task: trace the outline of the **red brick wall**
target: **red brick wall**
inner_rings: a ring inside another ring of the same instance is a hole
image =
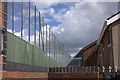
[[[7,28],[7,3],[5,2],[0,2],[0,24],[5,27]]]
[[[4,7],[2,2],[0,2],[0,25],[4,26],[3,25],[3,15]]]
[[[100,80],[98,79],[99,77],[98,78],[99,73],[93,72],[95,73],[49,73],[49,80]]]
[[[7,2],[3,2],[3,0],[0,0],[0,27],[1,25],[4,29],[5,30],[7,31]],[[0,31],[2,32],[0,33],[1,37],[0,40],[1,38],[1,50],[6,51],[7,39],[6,41],[7,37],[7,32]],[[3,63],[5,66],[6,62],[6,52],[2,52],[0,56],[0,69],[3,70]],[[3,60],[4,60],[4,61],[3,62]]]

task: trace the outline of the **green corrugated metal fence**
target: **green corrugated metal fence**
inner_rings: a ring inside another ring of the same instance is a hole
[[[45,55],[45,52],[41,49],[40,48],[33,45],[18,37],[9,32],[7,32],[7,61],[11,61],[14,62],[27,64],[39,66],[48,67],[48,66],[51,67],[61,67],[64,65],[52,59]]]

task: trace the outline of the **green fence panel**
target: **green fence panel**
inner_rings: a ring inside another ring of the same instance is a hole
[[[13,49],[13,44],[14,40],[13,42],[14,38],[13,40],[13,35],[12,35],[8,33],[7,34],[7,60],[11,61],[15,61],[13,60],[14,54],[12,53],[14,53],[13,51],[14,47]],[[9,54],[8,55],[8,53],[9,53]]]
[[[9,32],[7,32],[7,60],[10,61],[14,62],[27,64],[39,66],[48,67],[58,67],[63,66],[63,64],[54,60],[47,56],[46,56],[44,51],[38,47],[35,46],[16,36]]]

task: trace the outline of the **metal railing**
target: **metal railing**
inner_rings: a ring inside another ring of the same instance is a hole
[[[100,67],[96,66],[84,66],[86,67],[82,66],[83,67],[79,66],[68,66],[66,67],[61,67],[49,68],[49,72],[94,72],[107,73],[117,73],[118,72],[118,68],[116,66],[113,68],[109,66],[107,67],[109,68],[105,68],[104,65],[102,70]]]
[[[89,73],[87,72],[99,72],[99,67],[93,66],[94,67],[89,66],[91,67],[87,67],[75,66],[69,66],[67,67],[59,67],[53,68],[49,68],[49,72],[54,72],[58,73],[56,72],[61,73],[74,73],[85,72]]]

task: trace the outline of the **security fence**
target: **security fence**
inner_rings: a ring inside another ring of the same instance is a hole
[[[12,71],[32,72],[46,72],[48,71],[48,67],[62,67],[67,65],[71,60],[71,58],[64,48],[64,46],[55,35],[51,30],[51,28],[49,25],[45,24],[45,17],[43,17],[39,10],[33,4],[29,2],[23,2],[23,0],[20,1],[22,2],[2,2],[0,1],[0,43],[0,53],[3,54],[3,70]]]
[[[8,32],[7,35],[7,61],[9,61],[19,63],[32,65],[36,66],[47,67],[56,67],[63,66],[63,64],[52,59],[46,55],[45,56],[45,52],[38,47],[34,46],[35,45],[30,44],[27,42],[16,36],[11,33]]]
[[[42,65],[45,67],[49,66],[49,62],[51,61],[54,62],[51,59],[47,58],[48,57],[49,57],[61,63],[65,66],[66,65],[70,62],[71,58],[69,54],[65,51],[64,46],[55,35],[51,30],[51,29],[48,24],[44,24],[48,22],[45,22],[46,19],[36,7],[33,3],[29,2],[24,2],[21,0],[21,2],[8,2],[8,20],[7,27],[9,32],[8,33],[8,40],[7,57],[8,55],[7,60],[9,61],[13,61],[28,64],[36,65],[36,63],[45,63],[40,65]],[[13,34],[17,36],[16,39],[14,39],[10,36],[13,36]],[[29,56],[28,62],[25,60],[28,57]],[[25,42],[20,42],[20,41],[24,41]],[[36,59],[36,61],[32,60],[35,59]],[[47,56],[46,57],[42,57],[45,56]],[[20,40],[23,39],[25,40]],[[11,58],[14,57],[16,58]],[[10,32],[12,33],[9,33]],[[26,44],[28,45],[25,45]],[[37,54],[39,55],[36,55]],[[42,55],[44,56],[41,56]]]

